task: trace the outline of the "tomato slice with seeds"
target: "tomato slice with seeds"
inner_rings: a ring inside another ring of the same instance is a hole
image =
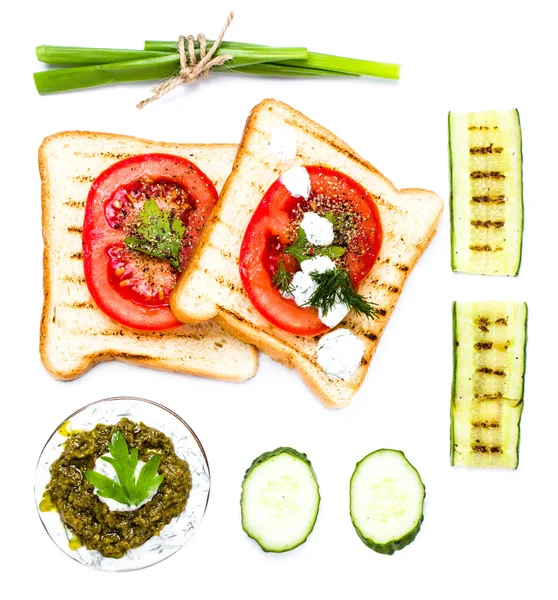
[[[126,237],[133,237],[144,205],[148,198],[152,199],[162,211],[170,212],[173,218],[178,217],[186,227],[180,247],[179,260],[182,269],[186,266],[201,232],[217,200],[218,194],[211,180],[193,163],[181,157],[165,154],[154,153],[135,156],[119,161],[100,174],[92,185],[86,203],[83,233],[83,250],[85,278],[90,292],[98,306],[109,316],[121,324],[138,330],[163,330],[181,325],[169,309],[169,296],[181,273],[168,262],[129,248],[124,241]]]
[[[273,285],[273,279],[282,261],[290,274],[300,270],[298,262],[284,250],[296,239],[299,224],[305,212],[313,211],[323,216],[329,212],[344,219],[334,244],[343,246],[346,250],[344,256],[336,261],[337,266],[348,269],[353,286],[356,290],[372,268],[379,253],[382,241],[382,228],[378,210],[369,192],[350,177],[340,172],[321,166],[305,166],[310,178],[311,190],[308,198],[294,197],[279,179],[271,185],[254,213],[246,231],[241,248],[239,265],[241,279],[245,290],[255,308],[271,323],[284,330],[299,335],[310,336],[319,334],[329,329],[319,318],[317,310],[310,307],[300,307],[292,299],[284,297]]]

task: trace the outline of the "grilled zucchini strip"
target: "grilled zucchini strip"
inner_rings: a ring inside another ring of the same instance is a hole
[[[467,303],[453,302],[454,359],[454,373],[451,408],[451,464],[470,467],[494,467],[517,468],[519,451],[519,428],[523,405],[527,312],[527,305],[523,303],[497,301]]]
[[[451,227],[452,269],[456,271],[488,275],[517,275],[520,267],[522,247],[523,220],[522,165],[522,149],[519,113],[516,109],[504,111],[490,111],[471,113],[448,113],[451,184]]]

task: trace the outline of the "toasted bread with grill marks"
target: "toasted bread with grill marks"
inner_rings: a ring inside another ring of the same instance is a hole
[[[442,209],[442,202],[434,192],[417,189],[398,190],[368,162],[332,133],[287,105],[268,98],[256,106],[249,116],[231,174],[225,184],[217,206],[205,228],[194,255],[171,296],[171,308],[177,317],[184,322],[196,323],[212,319],[243,341],[253,344],[276,360],[295,369],[327,407],[344,407],[363,382],[370,361],[401,292],[403,284],[435,233]],[[317,362],[316,352],[319,336],[307,337],[293,335],[270,324],[252,305],[242,286],[238,267],[240,248],[247,226],[262,197],[274,181],[293,165],[323,165],[343,172],[353,178],[370,192],[378,206],[384,235],[382,249],[374,267],[359,288],[359,292],[378,305],[379,318],[372,320],[350,313],[339,326],[349,329],[365,343],[365,354],[355,375],[349,381],[328,376]],[[284,162],[274,151],[272,141],[273,130],[289,126],[296,136],[296,159]]]
[[[197,325],[185,325],[178,328],[159,332],[131,330],[118,324],[98,309],[85,283],[82,255],[82,229],[86,199],[92,182],[105,169],[118,160],[141,153],[160,152],[182,156],[194,162],[213,182],[219,192],[230,171],[236,151],[236,145],[205,145],[160,143],[119,135],[71,131],[47,137],[39,149],[39,165],[42,184],[42,204],[44,251],[44,302],[40,332],[40,354],[44,366],[57,379],[67,380],[77,378],[98,362],[114,359],[172,371],[234,381],[242,381],[253,376],[257,368],[257,350],[241,342],[212,321]]]

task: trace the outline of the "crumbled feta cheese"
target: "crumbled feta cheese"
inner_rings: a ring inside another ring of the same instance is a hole
[[[308,172],[305,167],[297,166],[288,170],[281,175],[281,181],[286,188],[293,196],[308,199],[311,188],[310,178]]]
[[[122,512],[132,511],[142,506],[151,500],[157,491],[158,490],[153,491],[148,498],[147,498],[137,506],[129,506],[110,498],[98,496],[96,488],[95,493],[101,501],[105,503],[110,510]],[[103,475],[117,482],[117,477],[113,467],[100,457],[95,461],[94,471]],[[136,478],[145,463],[139,459],[136,469]],[[110,456],[110,454],[106,454],[105,456]]]
[[[333,331],[322,336],[318,342],[317,351],[317,360],[320,366],[323,368],[327,375],[345,380],[351,379],[361,363],[365,349],[363,342],[349,330],[341,328]]]
[[[315,272],[322,273],[328,270],[335,269],[336,267],[335,263],[329,258],[324,256],[317,256],[312,258],[305,260],[301,263],[301,268],[304,273],[309,275],[310,273]]]
[[[322,309],[318,310],[319,317],[322,322],[329,327],[332,328],[339,324],[346,316],[349,313],[350,309],[346,304],[342,303],[335,303],[329,310],[326,315],[324,315]]]
[[[318,246],[327,246],[331,245],[334,239],[334,233],[333,224],[327,219],[314,212],[305,212],[299,228],[303,229],[310,244]]]
[[[278,158],[283,161],[293,160],[296,156],[296,139],[295,134],[292,128],[287,126],[273,128],[270,143],[271,149]]]

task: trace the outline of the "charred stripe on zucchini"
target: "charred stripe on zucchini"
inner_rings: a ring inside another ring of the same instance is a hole
[[[523,224],[521,129],[517,110],[502,111],[487,111],[475,113],[448,113],[451,186],[451,201],[450,205],[451,221],[452,269],[456,271],[489,275],[517,275],[521,259]]]
[[[454,373],[451,408],[451,464],[472,467],[493,467],[516,468],[518,463],[519,441],[519,427],[523,404],[527,315],[526,303],[492,302],[467,303],[455,302],[453,306],[454,354]]]

